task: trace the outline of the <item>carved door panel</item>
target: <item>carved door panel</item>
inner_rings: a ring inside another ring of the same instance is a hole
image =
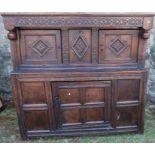
[[[138,126],[139,122],[140,110],[141,106],[142,88],[141,90],[142,84],[141,79],[121,79],[115,81],[115,97],[114,95],[115,107],[114,106],[115,111],[114,114],[115,126],[119,127],[126,126]]]
[[[121,80],[117,80],[116,85],[116,98],[117,104],[126,104],[127,102],[136,103],[140,102],[140,94],[141,80],[139,79],[119,79]]]
[[[27,65],[45,65],[59,63],[57,64],[61,63],[61,44],[60,31],[58,30],[22,30],[21,33],[21,60],[22,62],[20,63]]]
[[[69,30],[69,50],[70,50],[69,54],[69,58],[70,64],[91,64],[91,30]]]
[[[124,64],[125,66],[125,63],[132,64],[133,64],[137,63],[138,57],[138,43],[139,31],[137,30],[100,30],[99,33],[99,63],[101,64],[105,63],[114,64]]]
[[[126,107],[121,106],[119,107],[118,105],[115,111],[115,126],[117,127],[121,126],[119,127],[124,126],[136,126],[138,125],[138,121],[139,111],[137,106],[133,107],[134,106],[128,106],[130,107],[126,106]]]
[[[111,90],[111,82],[109,81],[102,81],[98,82],[63,82],[55,83],[51,86],[53,86],[54,106],[56,123],[58,129],[73,128],[78,128],[95,127],[100,126],[109,125],[110,121],[110,116],[111,98],[110,100],[111,93],[110,88]]]
[[[46,110],[26,110],[25,108],[24,113],[24,122],[26,130],[28,133],[43,132],[49,132],[50,130],[49,119],[48,115],[48,111]]]
[[[23,81],[18,83],[20,90],[20,99],[21,103],[22,115],[25,131],[29,134],[33,134],[38,133],[50,132],[50,125],[51,127],[50,119],[51,115],[49,111],[49,106],[47,102],[45,86],[44,82],[27,82]]]

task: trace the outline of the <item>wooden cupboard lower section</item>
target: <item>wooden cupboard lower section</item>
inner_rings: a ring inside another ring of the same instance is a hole
[[[109,113],[110,115],[111,99],[111,82],[109,81],[93,81],[89,82],[55,82],[52,84],[53,100],[54,107],[55,117],[57,128],[62,130],[66,128],[69,128],[73,130],[77,128],[81,128],[97,126],[101,125],[101,126],[108,122],[110,122],[110,118]]]
[[[16,104],[19,123],[22,138],[24,139],[32,137],[51,136],[70,136],[87,135],[130,132],[143,132],[143,118],[145,98],[146,75],[146,71],[141,71],[137,72],[131,71],[127,73],[122,72],[100,73],[92,73],[92,77],[88,74],[75,76],[76,73],[72,73],[69,78],[62,74],[59,76],[55,76],[51,73],[43,74],[44,75],[33,73],[29,74],[23,73],[24,74],[13,73],[12,78],[14,98]]]

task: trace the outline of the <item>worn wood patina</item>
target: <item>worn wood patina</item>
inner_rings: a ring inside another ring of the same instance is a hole
[[[152,26],[153,18],[153,14],[107,14],[101,13],[93,14],[73,13],[67,14],[59,13],[47,14],[3,14],[5,27],[9,31],[8,38],[10,39],[12,51],[12,59],[14,67],[12,74],[12,84],[14,99],[16,105],[22,139],[26,139],[31,137],[52,136],[67,136],[90,135],[113,133],[135,132],[141,134],[144,130],[144,110],[146,94],[145,94],[147,78],[147,72],[144,67],[145,63],[146,44],[149,37]]]

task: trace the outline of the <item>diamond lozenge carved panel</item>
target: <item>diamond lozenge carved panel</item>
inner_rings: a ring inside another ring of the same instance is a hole
[[[40,56],[41,57],[45,55],[50,48],[49,47],[46,43],[41,40],[37,41],[34,43],[32,48],[34,52]]]
[[[119,55],[124,51],[126,51],[124,50],[128,47],[128,43],[125,41],[120,39],[120,38],[116,38],[113,40],[112,41],[109,46],[110,49],[114,54]]]
[[[69,30],[69,63],[72,64],[79,64],[77,65],[84,64],[91,64],[92,62],[92,37],[91,30],[87,29],[78,29],[74,30]]]
[[[135,63],[137,63],[138,57],[137,59],[138,53],[138,47],[139,35],[139,31],[137,30],[100,30],[99,33],[99,63],[104,64],[108,64],[112,65],[113,63],[114,67],[116,64],[120,64],[124,65],[126,63],[127,65]]]
[[[86,52],[88,48],[88,45],[85,39],[80,35],[76,40],[73,45],[73,47],[72,47],[75,53],[78,57],[80,59],[82,59]]]
[[[21,49],[22,61],[23,64],[30,65],[36,65],[34,66],[40,65],[44,66],[48,64],[49,65],[59,63],[61,63],[61,46],[60,31],[58,30],[22,30],[21,33],[21,44],[24,48]]]

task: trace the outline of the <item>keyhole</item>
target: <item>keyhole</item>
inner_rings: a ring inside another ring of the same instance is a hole
[[[69,97],[71,94],[72,93],[68,93]]]

